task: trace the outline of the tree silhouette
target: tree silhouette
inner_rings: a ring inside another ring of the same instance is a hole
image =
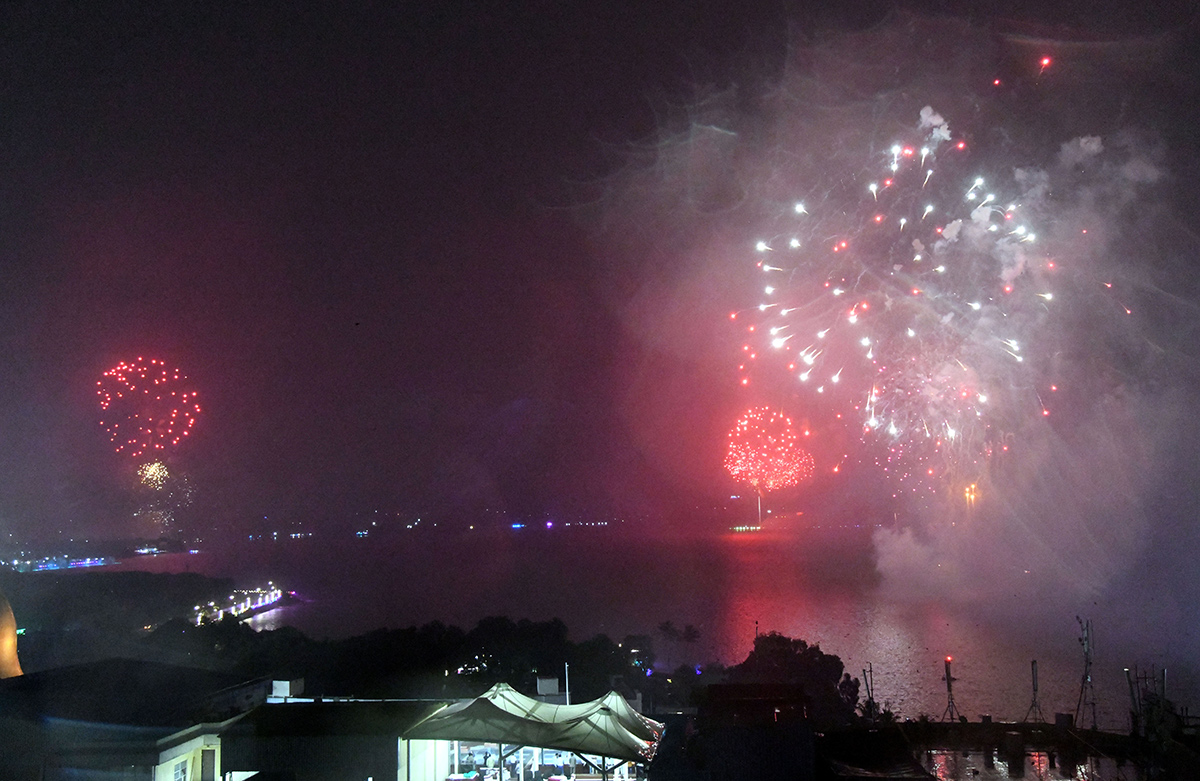
[[[772,632],[756,637],[753,649],[745,661],[729,669],[727,678],[730,683],[783,684],[803,687],[810,718],[819,725],[845,725],[854,721],[859,691],[859,681],[845,673],[843,664],[838,656],[823,653],[817,645],[810,646],[804,641]]]
[[[659,625],[658,629],[660,633],[667,642],[669,650],[671,645],[678,643],[682,636],[680,630],[675,627],[672,621],[666,620]],[[668,649],[666,660],[666,668],[671,669],[670,658],[670,654]]]

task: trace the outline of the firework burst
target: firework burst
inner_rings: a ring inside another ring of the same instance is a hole
[[[745,387],[764,375],[782,375],[800,391],[824,397],[857,425],[863,440],[880,445],[876,461],[887,471],[932,491],[947,473],[975,479],[988,458],[1007,449],[1007,437],[1025,418],[1050,414],[1044,400],[1056,385],[1024,348],[1053,315],[1055,262],[1038,244],[1035,227],[1041,178],[980,172],[965,141],[955,138],[944,118],[927,106],[909,137],[863,159],[861,171],[824,192],[820,206],[797,202],[776,223],[778,232],[755,243],[754,264],[763,295],[757,306],[731,315],[747,334],[738,376]]]
[[[724,464],[725,468],[734,479],[749,485],[759,494],[798,485],[812,477],[814,464],[812,456],[800,446],[797,432],[790,417],[766,407],[757,407],[749,410],[740,418],[729,434],[729,447]]]
[[[177,445],[192,432],[201,409],[197,401],[197,395],[179,369],[171,369],[163,360],[139,358],[132,362],[122,362],[105,372],[97,383],[97,392],[101,414],[100,424],[107,432],[116,452],[126,454],[136,459],[155,453],[161,453]]]

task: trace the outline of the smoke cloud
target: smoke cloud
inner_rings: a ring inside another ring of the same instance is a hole
[[[1194,362],[1161,313],[1168,308],[1195,329],[1197,309],[1188,297],[1166,298],[1161,282],[1180,272],[1177,259],[1196,250],[1164,191],[1166,146],[1156,125],[1155,71],[1134,69],[1119,44],[1076,44],[1075,78],[1058,82],[1053,71],[1040,73],[1026,41],[953,20],[904,17],[875,29],[797,44],[777,71],[707,95],[664,119],[659,137],[630,154],[620,171],[601,184],[599,231],[620,258],[668,257],[670,268],[630,263],[629,280],[657,280],[656,293],[666,298],[698,278],[712,279],[721,292],[687,310],[692,319],[727,322],[728,313],[757,304],[758,270],[752,244],[765,237],[772,251],[785,246],[798,214],[812,215],[859,197],[872,164],[915,128],[933,143],[962,143],[1003,196],[987,208],[947,221],[930,254],[945,265],[991,242],[998,278],[975,280],[981,289],[1048,281],[1043,304],[1019,310],[984,300],[963,342],[991,347],[1003,333],[1026,333],[1037,338],[1010,351],[1036,365],[1044,385],[998,387],[996,394],[1029,402],[987,432],[992,447],[966,501],[962,482],[949,479],[931,496],[915,499],[898,489],[873,512],[889,522],[874,537],[882,590],[898,598],[941,599],[974,604],[1041,593],[1067,604],[1101,598],[1150,557],[1182,520],[1155,499],[1180,473],[1180,448],[1194,455],[1185,424],[1197,401]],[[825,503],[813,511],[835,516],[853,495],[895,479],[863,442],[838,440],[844,450],[817,452]],[[796,385],[770,386],[770,396],[815,421],[850,412]],[[1029,218],[1037,239],[995,242],[994,208],[1008,209],[1007,197]],[[927,375],[997,382],[1008,374],[958,370],[947,360]],[[814,263],[798,262],[788,280],[794,285],[825,283]],[[733,337],[713,340],[711,355],[735,365],[741,358]],[[1122,82],[1116,86],[1104,77],[1106,57],[1122,61]],[[666,319],[640,325],[661,333],[689,327]],[[802,240],[826,249],[832,235],[805,235]],[[949,328],[967,320],[951,311],[938,317]],[[650,237],[655,250],[633,249],[630,239]],[[838,458],[862,468],[831,471]]]

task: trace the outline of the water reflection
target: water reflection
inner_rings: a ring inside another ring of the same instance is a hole
[[[249,585],[272,579],[312,601],[257,616],[251,625],[259,629],[291,625],[316,638],[351,636],[382,627],[402,627],[437,621],[469,628],[482,617],[500,615],[534,620],[563,619],[577,642],[601,631],[618,642],[630,633],[654,635],[660,663],[741,662],[749,652],[756,632],[776,631],[820,645],[822,651],[839,655],[852,676],[873,665],[877,699],[904,717],[941,716],[947,703],[942,659],[954,656],[955,702],[972,721],[986,713],[998,720],[1020,720],[1030,707],[1030,660],[1039,659],[1041,707],[1049,719],[1056,712],[1074,713],[1083,666],[1074,618],[1081,605],[1055,605],[1051,595],[1017,593],[1006,604],[948,604],[933,599],[898,601],[880,589],[872,564],[869,531],[838,530],[790,535],[753,534],[689,539],[634,539],[610,533],[515,533],[511,535],[434,535],[337,546],[315,541],[241,547],[189,558],[190,566]],[[1117,617],[1095,607],[1100,644],[1094,673],[1101,727],[1127,729],[1128,695],[1122,667],[1140,660],[1116,652]],[[657,635],[656,628],[666,620],[700,629],[699,642],[673,644]],[[1131,623],[1125,631],[1138,633],[1126,643],[1147,644],[1147,626]]]
[[[1119,764],[1110,759],[1089,757],[1076,764],[1071,760],[1064,761],[1062,757],[1044,752],[1027,752],[1015,757],[1002,757],[995,751],[963,751],[931,750],[923,753],[925,768],[940,781],[998,781],[1010,779],[1029,779],[1037,781],[1143,781],[1148,777],[1131,764]]]

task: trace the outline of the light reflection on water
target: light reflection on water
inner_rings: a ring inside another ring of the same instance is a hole
[[[191,570],[233,577],[243,586],[271,579],[309,601],[259,615],[250,624],[258,630],[290,625],[314,637],[335,637],[438,621],[468,628],[484,616],[501,615],[539,620],[561,617],[577,641],[602,632],[619,641],[627,634],[654,634],[660,665],[715,661],[733,665],[746,657],[758,632],[776,631],[805,640],[841,657],[852,676],[872,664],[877,698],[904,717],[941,716],[947,704],[942,659],[953,655],[954,695],[959,710],[973,720],[986,713],[999,720],[1021,720],[1031,704],[1030,660],[1039,659],[1041,710],[1049,720],[1058,712],[1075,712],[1082,666],[1075,615],[1090,608],[1100,641],[1094,674],[1100,726],[1126,729],[1128,695],[1121,667],[1161,654],[1151,631],[1127,610],[1121,617],[1098,605],[1056,604],[1052,594],[1014,592],[1012,599],[997,604],[953,605],[937,599],[894,601],[880,587],[872,569],[868,533],[833,532],[787,537],[736,534],[718,538],[630,540],[611,531],[528,531],[514,534],[414,535],[394,540],[355,540],[336,547],[323,540],[249,544],[186,558]],[[695,644],[667,643],[655,630],[665,620],[697,626],[702,636]],[[1188,670],[1176,668],[1172,677],[1185,695],[1190,692]],[[1109,625],[1123,626],[1124,637],[1110,637]],[[1149,653],[1131,659],[1121,647]]]
[[[288,626],[292,626],[297,613],[303,609],[303,605],[284,605],[253,615],[242,622],[256,631],[273,631]]]
[[[989,756],[981,751],[960,752],[937,750],[920,754],[924,767],[940,781],[1000,781],[1010,779],[1026,779],[1034,781],[1143,781],[1146,776],[1131,764],[1119,764],[1109,759],[1087,758],[1078,765],[1062,765],[1062,757],[1053,757],[1044,752],[1029,752],[1022,755],[1020,766],[1015,766],[994,751]]]

